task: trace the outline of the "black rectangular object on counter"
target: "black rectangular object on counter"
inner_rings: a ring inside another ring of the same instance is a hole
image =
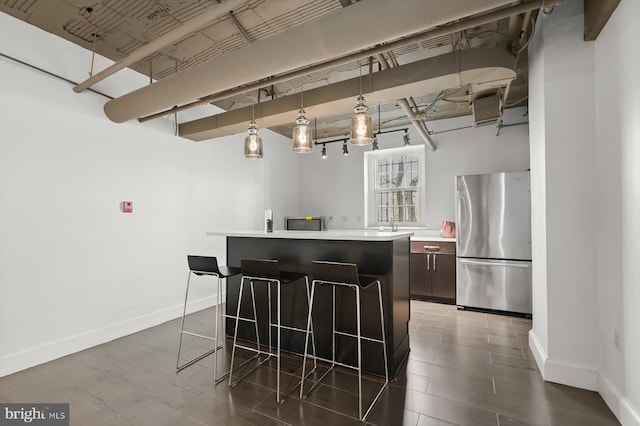
[[[285,230],[296,231],[320,231],[324,230],[324,217],[285,217]]]

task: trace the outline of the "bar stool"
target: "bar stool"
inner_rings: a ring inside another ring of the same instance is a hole
[[[223,337],[222,344],[219,344],[218,317],[222,317],[221,310],[222,280],[238,274],[241,272],[240,268],[218,265],[217,257],[197,256],[187,255],[189,270],[180,333],[180,339],[177,358],[176,369],[179,371],[215,352],[224,345],[224,332]],[[209,336],[189,331],[184,330],[185,319],[190,285],[190,280],[192,275],[201,276],[212,276],[218,278],[217,282],[218,288],[215,321],[215,329],[214,336]],[[213,341],[215,346],[203,354],[181,364],[180,363],[180,358],[183,336],[186,335],[192,336]],[[218,356],[217,352],[214,357],[214,378],[217,382],[228,373],[218,377],[217,374],[218,370],[217,366]]]
[[[281,334],[281,328],[305,333],[306,340],[311,333],[315,356],[315,343],[313,339],[312,324],[307,325],[308,330],[281,325],[281,285],[293,283],[304,278],[306,287],[307,303],[310,308],[310,294],[308,273],[280,271],[277,260],[241,259],[241,266],[242,276],[235,319],[235,327],[229,379],[229,386],[234,387],[237,383],[274,356],[277,360],[276,400],[280,403],[284,401],[280,396]],[[268,291],[269,341],[268,351],[261,348],[256,311],[256,304],[254,286],[256,282],[266,283]],[[233,375],[236,348],[241,348],[249,351],[256,352],[257,356],[264,353],[268,356],[234,382]],[[256,340],[257,349],[237,343],[239,321],[247,321],[255,324]],[[240,317],[240,313],[245,279],[249,281],[253,310],[253,318]],[[272,320],[271,303],[271,284],[276,284],[276,317],[275,325]],[[277,342],[273,353],[272,327],[276,327],[277,337]]]
[[[307,327],[307,339],[305,343],[300,389],[300,399],[305,399],[309,394],[327,375],[336,365],[356,370],[358,374],[358,419],[364,421],[388,384],[388,373],[386,343],[381,286],[380,281],[372,277],[363,276],[358,274],[357,264],[320,261],[313,261],[312,266],[312,274],[313,278]],[[330,362],[331,366],[309,390],[306,395],[304,393],[305,367],[308,356],[308,341],[316,284],[332,286],[333,299],[332,308],[332,360],[313,357],[323,361]],[[362,339],[382,344],[385,373],[385,381],[364,414],[362,404]],[[360,291],[373,284],[377,284],[380,318],[381,323],[382,339],[378,339],[362,336],[361,331],[361,314]],[[344,287],[355,290],[357,327],[357,335],[336,330],[336,287]],[[336,334],[357,338],[357,366],[336,362]]]

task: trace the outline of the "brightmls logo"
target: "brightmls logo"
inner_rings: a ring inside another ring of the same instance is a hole
[[[0,426],[21,425],[27,424],[41,426],[69,426],[69,404],[44,404],[40,403],[36,404],[0,404]]]

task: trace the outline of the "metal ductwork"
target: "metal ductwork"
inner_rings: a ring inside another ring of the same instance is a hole
[[[516,58],[504,49],[470,49],[458,51],[392,68],[385,69],[362,77],[362,91],[370,105],[392,102],[400,98],[410,97],[415,93],[432,93],[448,87],[456,87],[469,84],[482,84],[485,89],[502,87],[516,77]],[[292,95],[261,103],[255,106],[235,109],[227,112],[180,124],[179,129],[180,136],[196,141],[208,139],[244,132],[248,123],[254,114],[261,127],[271,127],[291,122],[300,106],[300,95]],[[354,78],[304,92],[305,109],[310,116],[326,116],[351,109],[360,90],[360,79]]]
[[[106,114],[113,122],[123,122],[140,117],[215,93],[221,92],[268,77],[354,53],[388,41],[395,40],[469,16],[510,4],[512,0],[483,0],[470,3],[445,0],[391,2],[383,0],[364,0],[343,9],[271,37],[260,40],[247,47],[214,59],[202,65],[164,79],[107,102],[104,108]]]

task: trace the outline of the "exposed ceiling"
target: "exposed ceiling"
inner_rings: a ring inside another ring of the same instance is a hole
[[[526,49],[539,8],[554,3],[549,1],[465,0],[217,0],[0,0],[0,10],[115,61],[123,60],[210,15],[216,17],[129,65],[134,69],[153,78],[155,83],[107,103],[105,110],[111,120],[146,119],[210,101],[227,112],[192,122],[180,123],[180,135],[196,141],[244,131],[252,114],[256,116],[258,124],[290,137],[302,98],[311,119],[317,118],[317,139],[339,137],[347,134],[355,98],[361,89],[377,128],[401,127],[413,123],[427,140],[429,121],[472,114],[472,103],[477,97],[498,96],[501,102],[496,115],[505,107],[526,105],[528,68]]]

